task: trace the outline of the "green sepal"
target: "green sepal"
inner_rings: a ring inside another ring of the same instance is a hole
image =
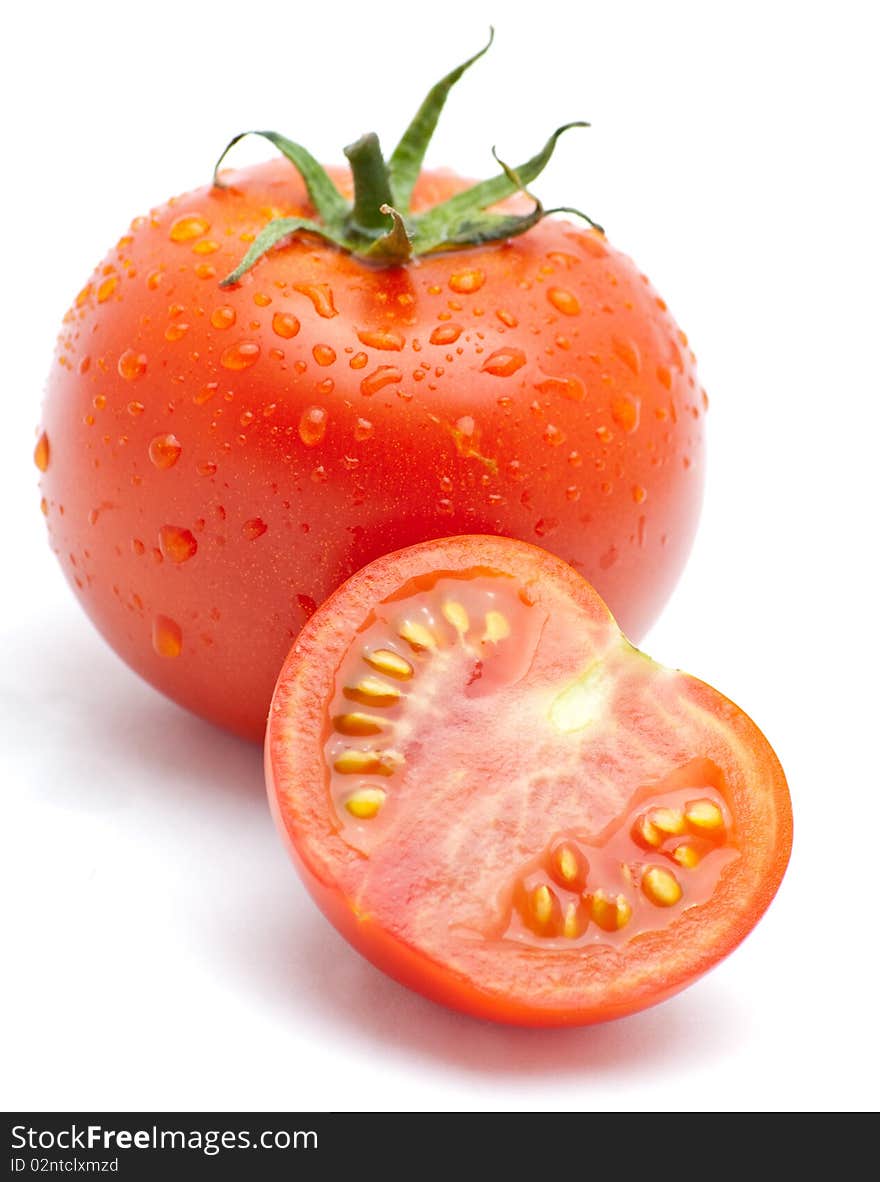
[[[390,265],[406,263],[413,255],[413,240],[407,229],[404,219],[396,209],[386,203],[379,208],[383,216],[392,218],[392,227],[362,252],[362,256],[376,262],[383,262]]]
[[[555,131],[538,153],[515,170],[507,169],[496,177],[481,182],[433,207],[420,216],[416,230],[414,248],[417,254],[433,252],[446,246],[461,246],[464,225],[488,224],[478,216],[481,211],[502,201],[521,190],[539,175],[551,158],[559,137],[570,128],[589,126],[582,122],[574,122],[562,126]],[[479,240],[483,242],[491,239],[483,235]]]
[[[392,199],[395,207],[407,211],[410,207],[412,193],[421,170],[425,154],[450,91],[466,70],[483,56],[491,46],[494,39],[494,28],[490,27],[489,39],[481,50],[449,73],[431,88],[391,155],[388,165],[391,184]]]
[[[269,141],[296,167],[302,177],[310,200],[321,219],[329,225],[341,224],[349,213],[349,205],[338,190],[326,170],[305,148],[284,136],[272,131],[258,131],[254,130],[241,133],[232,138],[221,154],[215,166],[213,184],[218,187],[225,187],[219,176],[220,167],[232,147],[248,135],[257,135]]]
[[[336,245],[345,248],[347,245],[343,239],[332,234],[326,226],[307,218],[283,218],[272,220],[256,238],[236,268],[220,282],[220,287],[232,286],[265,254],[283,240],[298,232],[304,231],[315,234]]]
[[[482,57],[493,42],[494,32],[491,28],[488,43],[477,53],[448,74],[429,91],[387,163],[382,156],[377,136],[367,134],[345,149],[352,171],[355,198],[352,204],[345,199],[323,166],[302,146],[273,131],[244,132],[229,141],[214,169],[214,185],[225,187],[219,171],[230,149],[247,134],[259,135],[273,144],[298,169],[317,217],[288,217],[273,220],[263,229],[236,268],[222,280],[223,287],[237,282],[263,255],[295,233],[317,234],[328,242],[364,260],[387,266],[403,264],[416,256],[503,240],[525,233],[551,212],[574,213],[601,231],[601,227],[580,211],[567,206],[547,210],[526,188],[548,164],[560,136],[572,127],[588,127],[587,122],[569,122],[556,130],[538,153],[514,170],[500,161],[502,173],[474,186],[421,213],[413,214],[409,206],[425,153],[451,89],[469,67]],[[525,214],[505,214],[491,209],[517,192],[523,192],[535,202],[533,208]]]

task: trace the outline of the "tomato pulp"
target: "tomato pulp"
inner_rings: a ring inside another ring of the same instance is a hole
[[[426,256],[409,265],[377,268],[313,237],[299,236],[265,256],[231,289],[219,285],[270,217],[311,212],[302,180],[286,161],[225,174],[226,189],[207,185],[137,219],[84,286],[65,319],[48,387],[36,455],[51,544],[84,607],[111,645],[145,678],[190,709],[251,738],[262,737],[271,690],[291,641],[316,606],[355,570],[383,553],[429,538],[467,532],[514,536],[547,547],[593,581],[635,639],[643,633],[670,593],[690,549],[702,494],[704,401],[686,339],[639,269],[597,232],[550,217],[511,241]],[[434,205],[464,184],[450,174],[422,174],[414,193],[414,210]],[[333,179],[350,194],[349,174],[336,171]]]
[[[275,817],[314,898],[343,935],[382,970],[435,1000],[484,1018],[533,1025],[583,1024],[623,1015],[668,998],[728,954],[758,921],[782,880],[791,846],[791,804],[780,763],[756,725],[726,697],[692,677],[657,666],[628,643],[595,590],[568,565],[537,547],[503,539],[471,536],[428,542],[377,560],[343,585],[308,622],[291,650],[275,691],[266,742],[267,780]]]

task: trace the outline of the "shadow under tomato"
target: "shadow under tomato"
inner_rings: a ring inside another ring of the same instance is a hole
[[[162,850],[165,867],[184,881],[196,847],[201,853],[199,881],[179,894],[175,923],[186,940],[197,943],[200,955],[260,1006],[273,1005],[282,1022],[326,1029],[328,1040],[341,1033],[379,1056],[430,1057],[476,1077],[625,1076],[630,1072],[705,1063],[727,1055],[742,1037],[748,1015],[710,978],[666,1004],[626,1019],[589,1028],[538,1030],[498,1026],[446,1010],[392,982],[358,955],[320,915],[287,860],[265,805],[260,747],[235,738],[175,706],[138,679],[85,628],[72,626],[27,641],[29,657],[51,670],[51,691],[40,688],[40,701],[17,700],[11,726],[34,729],[34,750],[49,725],[55,737],[35,778],[39,792],[61,807],[115,813],[130,806],[132,816],[114,815],[114,825],[137,827],[141,840]],[[77,761],[75,796],[63,764]]]
[[[284,893],[268,898],[267,884],[255,884],[251,899],[243,899],[240,923],[226,917],[223,932],[236,927],[240,938],[233,949],[225,948],[224,972],[238,972],[264,1003],[273,1003],[288,1020],[326,1028],[329,1036],[344,1031],[346,1037],[366,1045],[375,1056],[434,1057],[475,1077],[501,1075],[509,1078],[625,1076],[634,1071],[645,1073],[673,1063],[678,1070],[724,1057],[743,1039],[748,1016],[711,977],[662,1005],[624,1019],[585,1028],[553,1029],[516,1028],[475,1020],[435,1004],[390,980],[352,949],[322,917],[299,882],[278,885]],[[222,951],[219,930],[216,951]]]
[[[224,732],[171,702],[134,674],[85,624],[61,620],[57,626],[22,641],[29,661],[37,663],[46,673],[40,684],[28,682],[7,711],[10,730],[25,744],[33,730],[32,749],[45,771],[35,776],[36,791],[56,805],[98,811],[113,811],[132,802],[132,793],[148,791],[160,796],[166,786],[178,801],[190,797],[240,795],[258,809],[265,806],[261,748]]]

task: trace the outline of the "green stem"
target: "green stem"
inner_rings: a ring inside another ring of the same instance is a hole
[[[300,144],[272,131],[252,132],[269,140],[299,171],[315,213],[312,217],[295,216],[274,218],[263,229],[236,268],[221,283],[226,286],[236,283],[269,251],[283,247],[294,234],[319,235],[339,249],[379,266],[401,266],[422,255],[502,241],[527,232],[550,212],[574,212],[600,230],[584,213],[567,207],[547,211],[526,188],[548,164],[560,136],[569,128],[587,124],[571,122],[557,129],[538,153],[514,169],[501,162],[502,174],[472,186],[424,210],[412,211],[411,200],[428,144],[453,85],[490,48],[492,32],[487,45],[431,88],[388,162],[383,159],[377,135],[366,134],[345,149],[353,177],[354,201],[349,204],[324,168]],[[526,213],[499,212],[495,207],[518,191],[530,196],[535,206]],[[242,136],[234,137],[215,166],[215,186],[224,187],[220,168],[229,150]]]
[[[388,168],[382,155],[378,138],[375,133],[368,133],[343,150],[350,163],[354,184],[354,202],[349,219],[353,227],[373,237],[377,230],[384,232],[388,229],[387,215],[381,212],[382,205],[392,205],[392,200]]]

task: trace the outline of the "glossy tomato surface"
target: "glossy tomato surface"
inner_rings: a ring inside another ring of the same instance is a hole
[[[244,735],[261,736],[274,681],[291,641],[311,613],[345,578],[378,555],[421,540],[465,531],[509,535],[546,546],[595,583],[632,636],[640,637],[664,603],[685,561],[695,529],[702,489],[704,400],[685,338],[644,276],[597,232],[551,218],[510,242],[446,253],[382,270],[312,237],[301,237],[267,255],[232,289],[219,286],[270,217],[309,213],[302,183],[286,161],[225,175],[230,188],[199,188],[136,220],[82,289],[64,321],[48,386],[36,457],[52,547],[89,615],[114,648],[143,676],[185,706]],[[456,177],[428,173],[419,182],[413,207],[431,205],[461,187]]]
[[[428,542],[378,560],[354,576],[310,619],[288,656],[274,696],[265,749],[269,793],[279,827],[314,898],[343,935],[375,964],[416,991],[481,1018],[533,1025],[582,1024],[618,1017],[661,1001],[693,981],[733,949],[759,920],[781,881],[791,849],[791,806],[782,769],[768,742],[750,719],[722,694],[690,676],[658,666],[628,643],[594,589],[557,557],[522,542],[475,536]]]

